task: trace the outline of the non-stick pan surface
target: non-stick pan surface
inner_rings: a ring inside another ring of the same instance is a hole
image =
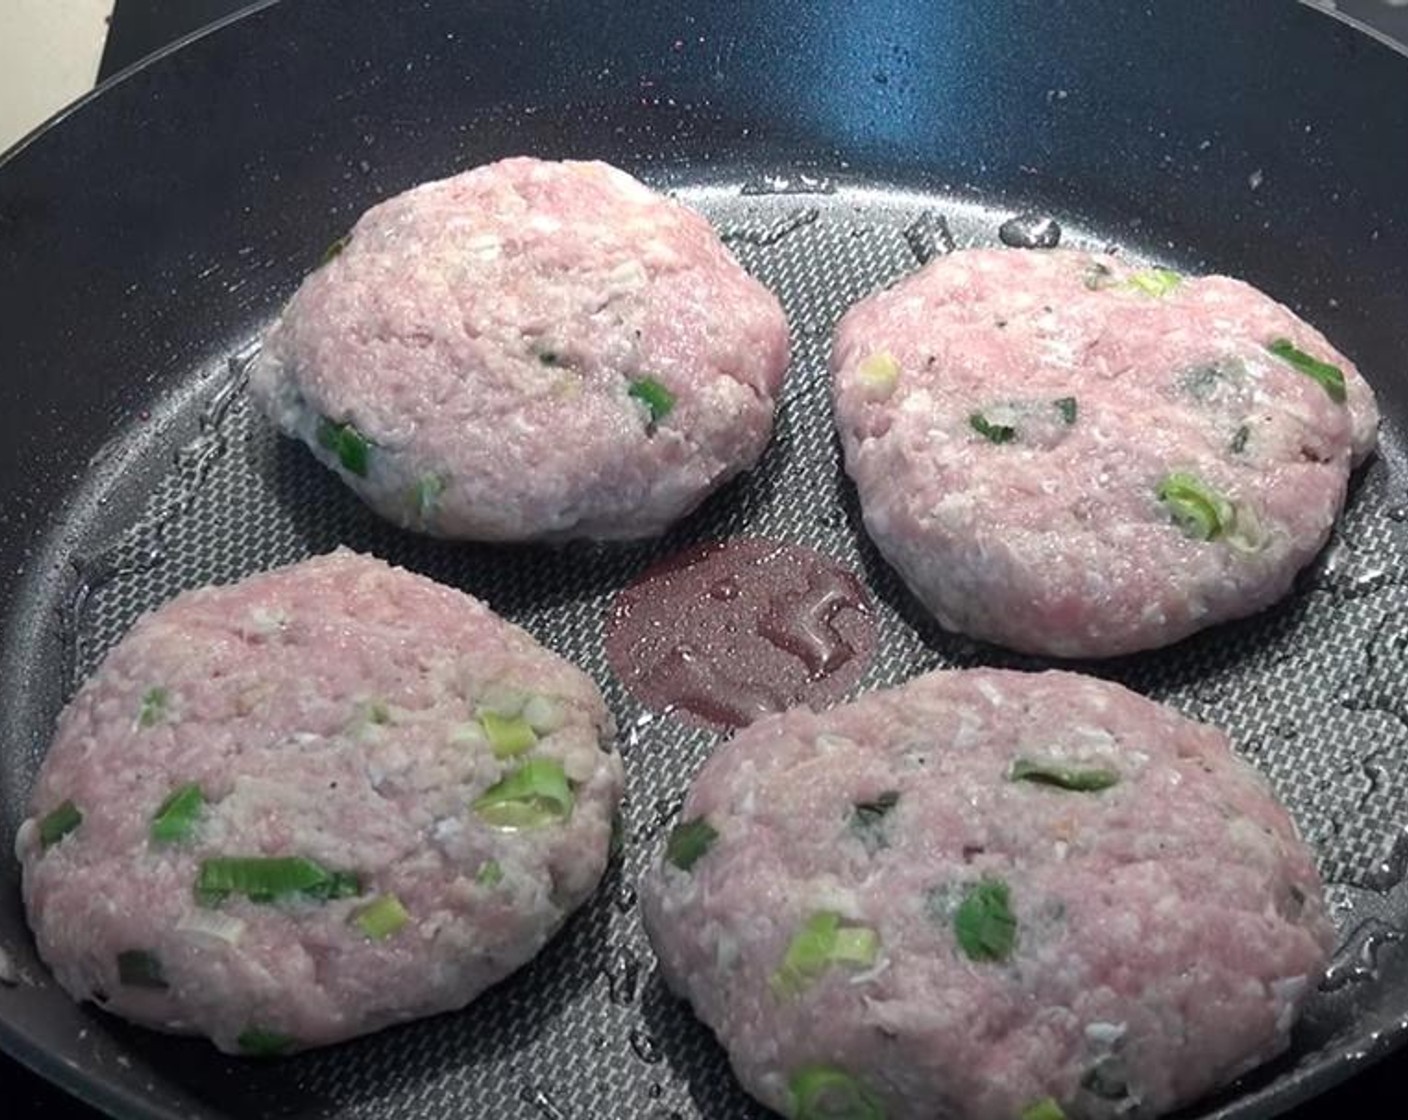
[[[0,164],[0,560],[5,565],[0,834],[12,836],[60,705],[136,615],[194,584],[226,580],[345,543],[474,592],[594,673],[619,719],[629,779],[625,850],[595,898],[535,962],[464,1012],[263,1067],[222,1058],[202,1043],[141,1032],[67,1000],[33,956],[8,843],[0,868],[0,942],[20,981],[0,988],[0,1044],[114,1114],[137,1117],[756,1117],[707,1031],[661,988],[639,925],[633,890],[687,779],[717,738],[642,711],[613,678],[601,655],[602,613],[613,592],[653,560],[699,540],[752,532],[809,544],[860,570],[873,592],[883,637],[864,689],[938,665],[1037,664],[953,638],[926,621],[864,538],[830,429],[824,372],[828,332],[845,305],[952,243],[993,243],[1000,219],[1028,209],[1056,216],[1069,243],[1110,245],[1180,267],[1239,273],[1290,303],[1350,353],[1377,388],[1387,416],[1380,455],[1359,476],[1337,541],[1282,607],[1162,652],[1089,667],[1227,727],[1286,799],[1320,855],[1344,945],[1285,1058],[1192,1114],[1263,1118],[1309,1096],[1399,1043],[1408,1032],[1408,885],[1408,625],[1408,475],[1408,207],[1408,58],[1321,12],[1290,3],[953,2],[704,4],[305,0],[265,8],[126,77]],[[659,542],[618,548],[498,549],[430,543],[381,525],[300,449],[271,435],[243,395],[243,367],[263,323],[361,209],[413,183],[516,152],[608,158],[701,207],[789,309],[796,355],[775,441],[763,463]]]

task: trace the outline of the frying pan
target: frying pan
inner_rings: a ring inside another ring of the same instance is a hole
[[[1408,885],[1408,700],[1405,431],[1408,401],[1408,61],[1390,45],[1308,6],[1216,0],[808,3],[509,2],[306,0],[265,6],[127,75],[0,162],[0,554],[4,566],[0,834],[13,835],[58,709],[135,616],[188,586],[236,577],[346,543],[473,591],[601,680],[620,722],[629,778],[624,847],[596,897],[536,961],[465,1011],[266,1066],[224,1059],[203,1043],[145,1033],[67,1000],[33,955],[8,844],[0,868],[0,942],[20,982],[0,987],[0,1046],[101,1109],[123,1117],[761,1117],[735,1086],[710,1034],[661,988],[639,926],[633,888],[693,771],[717,737],[639,708],[601,658],[602,615],[613,593],[649,564],[695,541],[751,533],[806,543],[861,571],[871,590],[882,643],[861,688],[891,683],[935,665],[1039,664],[954,638],[927,621],[865,539],[830,431],[824,371],[828,331],[844,306],[950,243],[992,243],[1001,219],[1028,210],[1055,216],[1069,244],[1106,245],[1184,269],[1230,271],[1261,285],[1322,327],[1374,382],[1386,415],[1380,454],[1359,474],[1337,539],[1282,606],[1160,652],[1086,667],[1225,726],[1286,799],[1319,854],[1343,944],[1286,1057],[1188,1113],[1221,1120],[1268,1117],[1318,1093],[1408,1038]],[[774,443],[763,462],[659,541],[610,548],[496,549],[422,541],[378,523],[302,450],[273,436],[249,409],[241,377],[258,332],[324,250],[368,205],[413,183],[517,152],[608,159],[703,209],[790,311],[796,353]]]

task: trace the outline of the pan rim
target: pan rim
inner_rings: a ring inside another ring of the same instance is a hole
[[[1268,1118],[1307,1102],[1358,1075],[1408,1045],[1408,1018],[1357,1036],[1358,1050],[1318,1058],[1297,1069],[1294,1077],[1266,1087],[1206,1114],[1205,1120],[1215,1120],[1249,1101],[1257,1101]],[[72,1067],[6,1018],[0,1018],[0,1050],[84,1103],[121,1120],[141,1120],[148,1117],[175,1120],[188,1114],[173,1106],[154,1103],[95,1072]],[[36,127],[0,155],[0,173],[35,141],[114,87],[205,38],[279,4],[281,0],[255,0],[246,7],[177,40],[119,72]],[[1408,47],[1353,17],[1310,0],[1298,0],[1299,4],[1337,20],[1408,60]]]

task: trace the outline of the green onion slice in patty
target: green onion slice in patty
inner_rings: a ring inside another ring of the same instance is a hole
[[[562,765],[553,759],[528,760],[485,791],[473,804],[474,811],[491,826],[504,829],[526,829],[540,827],[568,819],[573,811],[574,797]]]
[[[1158,485],[1157,496],[1186,535],[1199,540],[1214,540],[1231,527],[1234,515],[1232,503],[1197,477],[1186,473],[1176,472],[1169,475]]]
[[[1240,454],[1244,452],[1251,433],[1251,429],[1249,425],[1244,424],[1238,428],[1229,445],[1230,451],[1234,454]]]
[[[525,717],[521,715],[509,717],[490,711],[486,711],[478,717],[495,756],[501,759],[512,757],[531,749],[538,741],[537,735]]]
[[[873,929],[863,926],[843,926],[841,916],[835,912],[821,911],[811,915],[798,933],[794,935],[772,980],[774,990],[780,995],[797,994],[828,969],[840,964],[868,967],[874,963],[879,951],[879,936]]]
[[[1078,403],[1074,395],[1057,399],[1053,403],[1063,422],[1068,425],[1073,425],[1076,421],[1078,413]]]
[[[482,885],[491,887],[500,883],[505,876],[502,867],[497,860],[490,859],[483,862],[478,869],[475,877],[477,882]]]
[[[666,417],[672,410],[676,401],[675,395],[661,383],[648,376],[631,380],[628,389],[629,396],[645,404],[649,411],[652,423],[657,423]]]
[[[858,1080],[837,1068],[821,1065],[810,1065],[797,1070],[789,1080],[793,1120],[885,1120],[885,1112],[878,1098]]]
[[[82,823],[83,814],[76,806],[72,800],[68,798],[39,821],[39,835],[42,848],[46,849],[57,843],[74,830]]]
[[[176,789],[160,806],[153,817],[150,832],[151,841],[158,843],[178,843],[188,839],[193,831],[206,802],[200,786],[194,782]]]
[[[1178,287],[1183,278],[1178,272],[1160,268],[1155,268],[1131,274],[1127,284],[1144,294],[1153,297],[1162,297]]]
[[[377,897],[365,906],[356,911],[353,918],[358,927],[371,939],[380,940],[390,936],[405,926],[410,919],[410,915],[398,898],[393,894],[385,894]]]
[[[998,444],[1002,444],[1010,442],[1016,438],[1016,429],[1012,425],[992,423],[980,412],[972,412],[969,417],[969,423],[972,428],[991,442]]]
[[[293,1046],[294,1040],[292,1036],[256,1027],[250,1027],[241,1033],[236,1040],[238,1047],[243,1054],[253,1057],[272,1057],[283,1053]]]
[[[1066,1120],[1066,1114],[1053,1097],[1046,1097],[1035,1102],[1024,1109],[1020,1115],[1020,1120]]]
[[[169,988],[159,959],[152,953],[145,950],[127,950],[118,953],[116,959],[119,981],[123,986],[162,990]]]
[[[718,838],[718,831],[703,817],[678,824],[671,832],[667,840],[665,851],[666,860],[679,869],[688,872],[700,858],[708,852]]]
[[[1077,792],[1096,792],[1115,786],[1120,780],[1118,772],[1109,768],[1083,768],[1025,758],[1018,758],[1008,774],[1011,781],[1025,781]]]
[[[411,499],[418,516],[423,523],[429,521],[435,514],[446,485],[443,478],[434,474],[425,474],[412,487]]]
[[[1314,379],[1336,403],[1344,404],[1347,396],[1344,374],[1339,367],[1315,358],[1296,347],[1289,339],[1279,338],[1266,344],[1267,351],[1301,373]]]
[[[140,704],[138,716],[138,725],[143,728],[149,728],[154,726],[165,718],[169,700],[168,690],[163,687],[157,686],[148,690],[143,696]]]
[[[243,894],[255,903],[268,903],[285,896],[298,895],[321,901],[352,897],[360,893],[360,883],[355,873],[329,870],[312,860],[302,857],[218,857],[201,861],[195,889],[197,898],[203,905],[217,905],[231,894]]]
[[[325,417],[320,417],[317,426],[317,441],[324,448],[334,453],[345,470],[360,477],[367,477],[371,442],[350,423],[336,423]]]
[[[353,234],[349,232],[335,240],[327,247],[320,261],[320,267],[325,266],[341,254],[351,240]]]
[[[968,957],[975,961],[999,962],[1007,959],[1014,949],[1017,936],[1017,922],[1010,908],[1010,892],[1006,883],[996,878],[987,878],[969,887],[954,915],[954,928],[959,946]]]

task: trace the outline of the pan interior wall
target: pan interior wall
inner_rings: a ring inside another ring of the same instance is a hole
[[[733,1084],[721,1049],[659,981],[639,921],[634,885],[655,853],[688,779],[719,739],[642,709],[612,676],[602,653],[603,617],[612,595],[650,563],[698,541],[752,533],[816,548],[862,574],[873,596],[881,637],[877,655],[858,690],[892,685],[930,668],[987,665],[1035,668],[1043,664],[945,634],[923,614],[865,537],[831,423],[826,362],[832,326],[847,305],[949,247],[995,243],[1004,213],[949,198],[855,188],[818,179],[761,178],[742,184],[680,189],[681,197],[708,213],[747,268],[780,295],[792,324],[794,357],[773,443],[762,463],[657,542],[533,549],[454,545],[411,536],[380,522],[302,448],[275,435],[251,407],[242,383],[252,346],[172,389],[178,441],[153,441],[131,470],[152,481],[134,502],[119,473],[108,479],[115,501],[94,503],[58,536],[67,573],[38,613],[56,620],[64,638],[32,672],[70,692],[137,617],[187,587],[222,582],[347,544],[469,591],[584,668],[601,684],[619,723],[628,776],[624,851],[596,896],[537,960],[466,1010],[267,1067],[228,1062],[200,1043],[168,1040],[91,1015],[95,1042],[177,1081],[221,1115],[376,1117],[764,1117]],[[1396,622],[1408,607],[1408,510],[1398,503],[1400,431],[1386,421],[1383,452],[1358,474],[1336,539],[1287,601],[1263,615],[1194,637],[1169,650],[1082,667],[1228,729],[1241,751],[1269,778],[1316,849],[1344,945],[1286,1060],[1194,1114],[1251,1116],[1278,1082],[1321,1063],[1331,1051],[1408,1016],[1403,963],[1392,944],[1408,926],[1408,638]],[[26,944],[14,949],[37,985],[53,988]],[[1063,244],[1105,247],[1100,231],[1067,229]],[[42,745],[55,712],[48,711],[18,738]],[[18,811],[7,804],[3,832],[12,836]],[[21,777],[32,782],[37,752]]]

